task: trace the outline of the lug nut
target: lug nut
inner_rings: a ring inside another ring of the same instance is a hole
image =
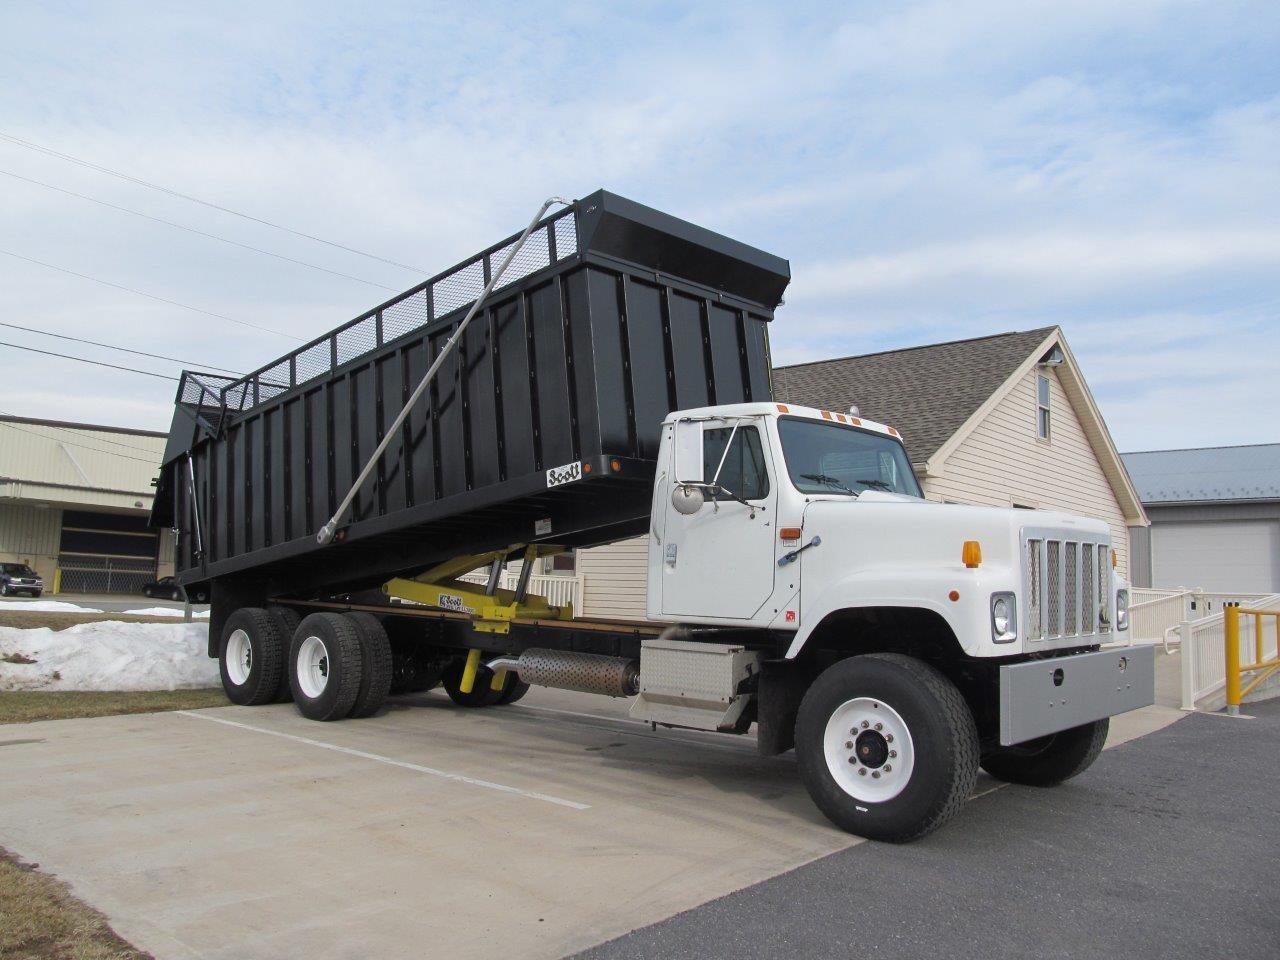
[[[862,729],[866,729],[870,726],[869,721],[863,720],[860,725]]]
[[[865,776],[867,772],[866,768],[859,768],[858,772],[860,776]]]
[[[877,769],[877,771],[873,771],[872,776],[875,780],[880,778],[880,773]]]
[[[883,724],[878,722],[875,725],[875,730],[879,731],[883,730]]]
[[[857,764],[858,762],[857,758],[855,757],[850,757],[847,761],[851,764]]]
[[[845,745],[846,749],[853,749],[854,745],[854,741],[847,741]]]
[[[891,764],[886,763],[883,768],[885,773],[891,772],[892,768]]]
[[[894,737],[892,734],[888,734],[887,736],[886,734],[886,741],[890,743],[894,741]]]
[[[889,757],[892,758],[896,758],[898,754],[896,750],[890,750],[889,753]]]

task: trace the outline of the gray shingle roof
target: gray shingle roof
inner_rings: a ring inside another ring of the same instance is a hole
[[[844,412],[854,403],[866,417],[894,426],[901,433],[914,463],[923,463],[946,442],[1056,328],[1045,328],[777,368],[773,372],[775,397],[780,401]]]
[[[1145,504],[1280,499],[1280,444],[1255,445],[1141,452],[1122,454],[1123,459],[1142,500]]]

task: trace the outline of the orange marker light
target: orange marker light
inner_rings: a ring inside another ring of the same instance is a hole
[[[789,414],[789,407],[782,404],[776,405],[777,411],[781,414]]]
[[[842,414],[837,414],[836,416],[838,421],[842,423],[848,423],[847,418]]]
[[[583,473],[587,474],[591,473],[592,469],[592,464],[588,462],[584,462],[582,466]]]
[[[621,461],[615,458],[610,461],[610,467],[613,472],[619,472],[622,467]]]
[[[1118,567],[1118,554],[1116,550],[1112,548],[1111,555],[1111,559],[1112,567],[1114,568]]]
[[[802,528],[780,528],[779,533],[780,538],[785,541],[792,541],[800,539],[802,532]]]
[[[829,421],[833,419],[832,413],[824,410],[821,413],[822,418]]]
[[[899,436],[899,432],[894,428],[890,426],[891,427],[887,427],[887,428],[891,435],[895,436]]]
[[[858,426],[862,425],[862,421],[860,418],[851,416],[849,419],[852,424]]]
[[[958,601],[960,597],[960,592],[953,590],[949,592],[948,596],[951,601],[954,602]]]
[[[981,547],[979,542],[970,540],[964,542],[962,550],[962,560],[965,566],[970,569],[979,567],[982,561],[982,556]]]

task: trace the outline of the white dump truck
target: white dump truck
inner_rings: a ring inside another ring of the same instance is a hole
[[[1128,599],[1106,523],[1060,513],[927,503],[897,431],[849,412],[804,408],[772,400],[766,331],[790,274],[786,261],[602,191],[545,218],[550,201],[524,231],[242,379],[184,372],[152,521],[177,529],[179,585],[212,596],[209,648],[233,702],[252,705],[290,699],[307,718],[328,721],[375,714],[389,694],[442,687],[461,708],[510,705],[534,684],[633,699],[631,716],[658,725],[754,736],[766,756],[795,748],[801,777],[818,808],[843,830],[895,842],[925,835],[958,812],[981,768],[1006,781],[1049,787],[1084,771],[1101,752],[1110,717],[1154,702],[1153,650],[1126,646]],[[539,558],[637,536],[648,537],[646,620],[587,620],[528,591]],[[515,590],[500,588],[506,564],[520,563]]]

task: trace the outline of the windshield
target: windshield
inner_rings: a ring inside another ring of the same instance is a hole
[[[870,489],[921,497],[921,492],[902,445],[894,439],[849,426],[811,420],[785,417],[778,420],[778,428],[790,478],[798,490],[805,493],[836,493],[857,494]]]
[[[35,576],[35,572],[29,567],[23,564],[15,563],[4,563],[0,565],[0,572],[9,575],[26,577],[31,576]]]

